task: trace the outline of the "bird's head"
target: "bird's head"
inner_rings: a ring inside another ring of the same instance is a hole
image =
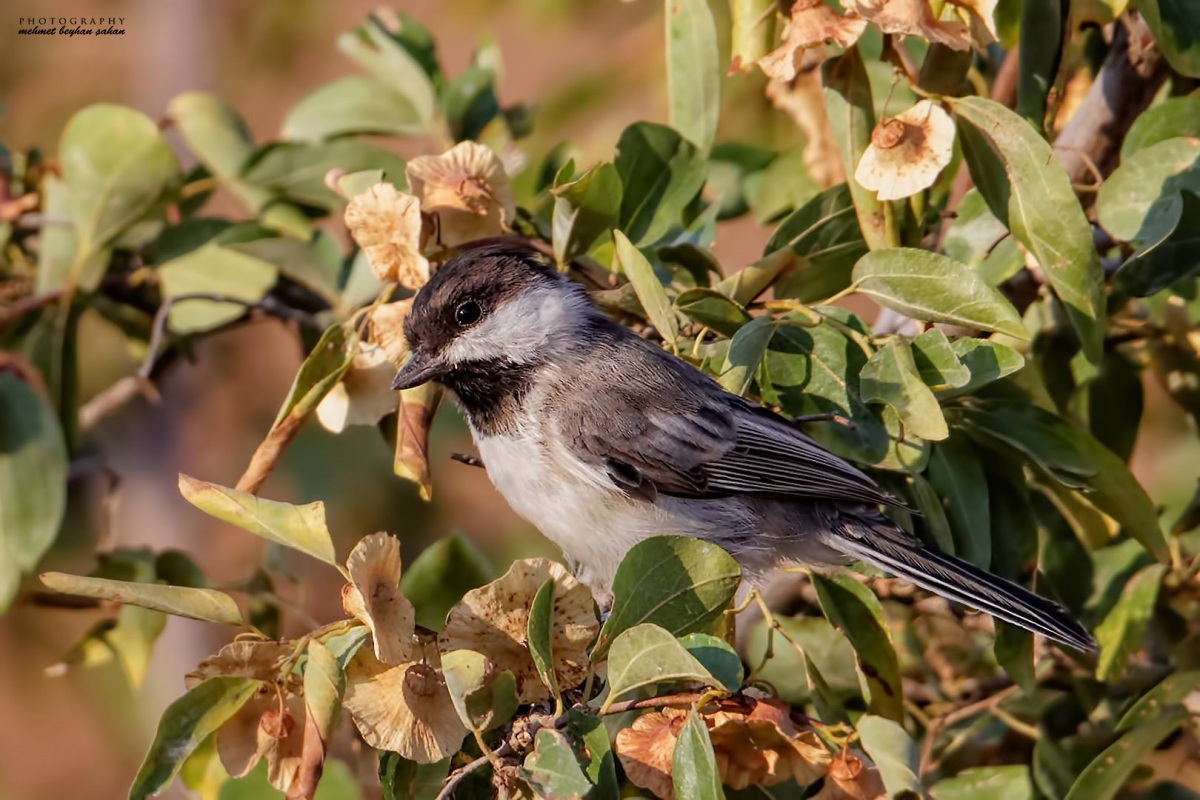
[[[551,358],[557,349],[568,346],[596,313],[581,288],[555,270],[548,260],[530,248],[506,243],[466,251],[444,264],[418,293],[403,326],[411,357],[394,379],[393,389],[408,389],[431,381],[443,383],[459,369],[483,370],[539,363]]]

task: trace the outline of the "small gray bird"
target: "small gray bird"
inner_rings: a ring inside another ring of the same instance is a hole
[[[585,292],[535,252],[515,245],[495,245],[464,252],[447,262],[418,293],[404,327],[412,358],[397,374],[393,387],[404,390],[433,380],[449,389],[466,418],[490,479],[509,504],[562,549],[584,581],[601,596],[608,594],[617,565],[635,543],[650,536],[677,533],[715,542],[734,556],[752,580],[783,564],[838,565],[859,559],[944,597],[1081,650],[1095,649],[1093,637],[1059,605],[918,541],[883,516],[879,507],[899,503],[865,474],[823,448],[782,417],[730,393],[699,370],[612,321],[592,305]]]

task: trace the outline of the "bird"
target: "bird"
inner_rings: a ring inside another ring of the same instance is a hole
[[[945,598],[1081,651],[1093,651],[1096,644],[1085,628],[1057,603],[921,541],[892,522],[881,509],[903,504],[861,470],[818,444],[784,416],[727,391],[706,373],[608,317],[592,302],[585,289],[530,246],[507,242],[463,250],[442,265],[416,295],[402,327],[410,355],[393,380],[393,390],[404,390],[432,382],[446,388],[463,414],[489,479],[508,504],[561,549],[578,576],[599,598],[610,597],[611,583],[622,557],[638,542],[657,535],[683,535],[713,542],[732,555],[752,583],[788,564],[830,569],[862,561]]]

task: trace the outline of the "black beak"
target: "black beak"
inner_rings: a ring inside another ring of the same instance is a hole
[[[392,389],[397,391],[413,388],[429,382],[440,371],[441,366],[436,360],[418,353],[413,353],[408,361],[398,372],[392,382]]]

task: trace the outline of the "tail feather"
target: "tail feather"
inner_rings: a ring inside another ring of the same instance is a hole
[[[925,546],[897,530],[881,517],[878,522],[862,520],[842,521],[835,526],[826,540],[826,544],[847,555],[882,569],[940,596],[1082,651],[1096,651],[1096,642],[1088,632],[1060,605],[1014,583],[991,574],[965,561]]]

